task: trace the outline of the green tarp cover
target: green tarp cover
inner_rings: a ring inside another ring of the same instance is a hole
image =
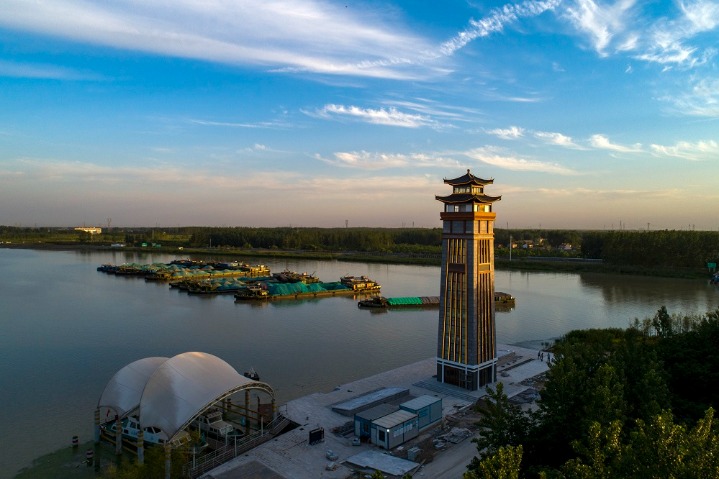
[[[294,295],[300,293],[319,293],[323,292],[350,289],[339,282],[306,284],[301,282],[295,283],[271,283],[267,282],[267,288],[270,295]]]
[[[407,305],[422,305],[423,303],[421,298],[417,297],[398,297],[396,298],[387,298],[387,301],[390,306]]]

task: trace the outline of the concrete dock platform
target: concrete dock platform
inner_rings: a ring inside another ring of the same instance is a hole
[[[384,388],[407,388],[411,396],[431,395],[442,399],[443,418],[450,418],[465,411],[487,392],[484,387],[474,392],[436,382],[436,358],[429,358],[422,361],[339,386],[330,392],[313,394],[296,399],[279,408],[280,412],[300,426],[267,442],[203,475],[204,479],[347,479],[355,469],[350,458],[360,454],[364,465],[372,456],[377,459],[376,467],[388,475],[392,466],[381,463],[388,451],[371,444],[352,445],[353,433],[342,435],[332,431],[347,430],[352,418],[333,411],[332,406]],[[505,392],[510,398],[521,395],[532,389],[527,380],[539,376],[548,370],[548,363],[539,359],[539,351],[501,344],[498,348],[498,381],[503,383]],[[476,448],[469,436],[457,444],[445,441],[441,450],[432,451],[431,462],[417,463],[412,472],[414,477],[430,477],[436,479],[460,479],[465,467],[476,454]],[[420,432],[420,436],[436,435],[446,431],[447,422],[443,419],[441,423]],[[314,445],[309,444],[309,430],[324,428],[324,441]],[[401,446],[391,451],[393,457],[406,458],[406,448]]]

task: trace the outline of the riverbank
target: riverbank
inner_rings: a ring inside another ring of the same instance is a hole
[[[427,359],[340,385],[328,392],[313,392],[279,407],[279,412],[297,424],[296,428],[239,456],[201,476],[206,479],[228,479],[240,477],[265,477],[275,479],[307,479],[321,477],[328,479],[344,479],[361,470],[367,473],[378,469],[388,476],[403,466],[417,478],[456,479],[466,470],[466,466],[477,453],[476,446],[471,440],[479,434],[476,424],[480,414],[473,407],[479,399],[486,395],[486,390],[470,391],[437,382],[433,376],[436,372],[436,358]],[[407,395],[394,401],[404,402],[413,397],[430,396],[442,399],[442,419],[422,431],[407,443],[388,451],[365,440],[357,444],[352,441],[354,434],[346,426],[352,418],[334,411],[332,406],[359,398],[385,388],[406,389]],[[56,478],[81,479],[95,477],[111,464],[116,464],[120,461],[106,445],[87,442],[75,447],[68,447],[36,459],[32,466],[21,471],[14,479],[30,479]],[[539,358],[538,351],[513,345],[498,345],[498,378],[510,400],[524,408],[533,406],[541,389],[542,377],[550,366]],[[319,428],[324,429],[323,442],[313,445],[308,442],[308,431]],[[88,451],[93,451],[95,460],[91,464],[86,460]],[[331,460],[327,458],[329,450],[336,456]],[[246,475],[252,470],[256,475]]]
[[[66,251],[117,251],[162,253],[194,258],[201,257],[209,258],[226,257],[290,259],[313,260],[338,260],[350,262],[428,266],[441,266],[441,254],[386,253],[382,252],[331,252],[321,251],[218,247],[214,248],[141,247],[115,246],[84,243],[6,243],[0,245],[3,248]],[[496,270],[577,273],[585,272],[668,278],[691,279],[707,279],[711,276],[707,270],[694,268],[667,268],[657,267],[653,268],[607,264],[600,260],[591,259],[537,256],[512,258],[495,256],[495,266]]]
[[[279,411],[301,426],[262,445],[213,470],[202,477],[206,479],[228,479],[239,477],[240,471],[252,468],[262,471],[261,477],[304,479],[316,478],[343,479],[358,471],[369,474],[376,470],[399,477],[406,471],[419,478],[454,479],[466,471],[466,466],[477,453],[476,445],[470,440],[479,434],[476,424],[480,416],[473,407],[486,393],[485,387],[473,392],[436,381],[436,358],[429,358],[412,364],[338,386],[331,392],[318,392],[289,402]],[[442,399],[442,420],[420,432],[417,437],[389,451],[365,441],[358,445],[352,442],[353,428],[344,434],[346,424],[353,419],[334,411],[332,407],[384,388],[406,388],[410,397],[429,396]],[[533,407],[542,386],[542,377],[550,366],[539,358],[538,350],[524,348],[514,345],[497,345],[498,381],[503,383],[505,392],[511,401],[523,408]],[[322,445],[310,445],[307,439],[309,429],[323,428],[326,432]],[[330,449],[336,457],[329,461],[326,454]],[[394,467],[407,468],[399,473]]]

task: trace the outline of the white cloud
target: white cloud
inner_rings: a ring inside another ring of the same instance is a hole
[[[591,146],[596,148],[603,149],[623,153],[637,153],[643,151],[641,144],[635,144],[631,146],[627,146],[611,143],[609,139],[605,136],[600,134],[596,134],[591,136],[590,141]]]
[[[487,36],[493,33],[501,32],[507,25],[515,22],[522,18],[537,16],[549,10],[553,9],[560,4],[560,0],[550,0],[546,1],[526,1],[520,4],[508,4],[493,10],[490,15],[479,20],[470,20],[470,27],[462,31],[452,38],[441,45],[439,52],[443,55],[451,55],[472,41],[478,38]]]
[[[657,156],[664,156],[694,161],[715,159],[719,158],[719,143],[712,140],[706,141],[699,141],[695,143],[681,141],[672,146],[659,145],[655,144],[651,145],[652,152]]]
[[[320,160],[335,166],[373,170],[393,168],[413,167],[411,168],[424,167],[458,168],[459,163],[455,160],[441,156],[435,156],[431,154],[418,153],[408,154],[384,153],[362,151],[356,152],[334,152],[334,159],[326,159],[317,154],[315,157]]]
[[[84,73],[76,70],[52,65],[19,63],[0,60],[0,77],[32,78],[36,79],[71,80],[77,81],[78,80],[102,80],[102,77],[94,74]]]
[[[533,136],[549,144],[570,148],[580,149],[581,147],[575,143],[572,138],[561,133],[556,132],[530,131]],[[524,137],[525,133],[525,129],[517,126],[510,126],[509,128],[503,129],[501,128],[486,130],[486,133],[490,134],[502,139],[509,140],[515,140]]]
[[[651,36],[651,42],[646,48],[644,52],[635,55],[636,58],[648,62],[661,64],[670,67],[673,65],[682,65],[688,67],[696,66],[698,62],[704,62],[704,60],[699,60],[695,55],[697,48],[687,46],[682,42],[681,35],[676,31],[669,28],[661,28],[655,30]]]
[[[187,121],[192,124],[204,126],[210,126],[234,128],[261,129],[274,129],[289,128],[288,124],[278,121],[269,121],[252,123],[238,122],[228,122],[208,120],[198,119],[188,119]]]
[[[719,3],[712,1],[701,0],[697,1],[679,2],[679,5],[686,19],[690,26],[690,31],[695,32],[700,32],[712,30],[719,25]]]
[[[524,129],[520,127],[515,126],[511,126],[506,129],[499,128],[486,131],[487,133],[498,137],[502,139],[508,140],[520,138],[524,135]]]
[[[606,56],[606,51],[615,37],[624,32],[630,13],[636,2],[632,0],[621,0],[612,5],[608,5],[590,0],[577,0],[574,5],[567,8],[564,14],[575,27],[588,38],[599,55]]]
[[[706,63],[716,53],[714,48],[702,48],[691,44],[692,39],[700,33],[713,30],[719,23],[719,4],[710,0],[700,0],[679,2],[677,11],[666,11],[664,16],[657,18],[642,15],[641,9],[647,4],[633,0],[618,0],[613,3],[593,0],[574,0],[572,5],[565,10],[564,16],[578,31],[589,40],[593,49],[601,56],[607,56],[616,52],[631,52],[634,58],[647,62],[663,65],[665,70],[675,67],[692,68]]]
[[[686,68],[690,68],[707,63],[710,58],[714,56],[716,52],[715,48],[702,48],[691,44],[692,39],[699,34],[715,29],[719,23],[719,4],[710,0],[697,0],[677,3],[682,16],[672,19],[662,18],[649,28],[645,36],[643,51],[638,54],[636,58],[661,64],[668,68],[674,65]]]
[[[35,211],[29,221],[26,216],[11,221],[58,225],[101,222],[111,213],[115,225],[148,225],[163,224],[200,224],[210,226],[232,224],[266,226],[294,225],[329,226],[343,225],[347,217],[353,225],[380,226],[395,226],[397,218],[391,215],[377,215],[391,203],[396,206],[399,213],[424,224],[436,225],[436,214],[426,213],[436,211],[433,195],[426,193],[442,184],[442,179],[422,174],[409,175],[406,171],[387,176],[358,171],[352,176],[340,177],[307,172],[245,170],[241,176],[212,168],[165,166],[125,167],[121,165],[99,165],[95,163],[24,158],[0,163],[0,202],[7,205],[20,203]],[[256,202],[257,198],[277,193],[283,197],[291,197],[293,202]],[[318,197],[323,199],[329,206],[320,217],[313,213]],[[238,204],[252,204],[254,208],[237,208]],[[354,214],[359,200],[365,206]]]
[[[690,90],[681,94],[664,97],[663,100],[673,104],[677,112],[687,115],[694,116],[715,118],[719,118],[719,79],[700,79],[691,81],[691,86]]]
[[[468,117],[475,117],[481,114],[478,110],[460,105],[452,105],[425,98],[419,98],[412,100],[387,100],[382,103],[385,105],[410,110],[432,117],[439,117],[457,121],[470,121]]]
[[[525,159],[512,156],[502,155],[498,149],[491,147],[482,147],[463,152],[464,155],[474,160],[501,168],[516,171],[542,172],[563,175],[571,175],[578,174],[573,170],[569,169],[555,163],[551,163]]]
[[[374,109],[332,104],[328,104],[322,108],[315,111],[315,115],[324,118],[350,118],[368,123],[409,128],[416,128],[428,126],[435,127],[440,127],[439,123],[425,115],[404,113],[393,107]]]
[[[344,4],[323,0],[215,1],[188,0],[145,2],[119,0],[112,2],[89,2],[81,0],[60,0],[29,2],[22,0],[3,0],[0,16],[0,24],[10,28],[94,44],[171,56],[231,64],[248,64],[332,74],[396,78],[407,78],[413,75],[392,68],[418,56],[416,52],[431,49],[423,38],[403,30],[400,18],[369,8],[347,9]]]
[[[543,132],[539,131],[534,133],[534,136],[539,139],[551,144],[571,148],[579,148],[579,146],[574,143],[571,137],[562,134],[557,132]]]

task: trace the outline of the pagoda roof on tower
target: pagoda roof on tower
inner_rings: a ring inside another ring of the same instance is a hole
[[[479,203],[486,204],[501,200],[501,196],[490,196],[482,194],[474,194],[465,193],[461,194],[453,194],[446,196],[435,196],[436,200],[449,204],[470,203]]]
[[[483,179],[478,177],[471,174],[469,168],[466,174],[460,177],[453,179],[444,179],[444,183],[454,186],[467,185],[467,184],[482,185],[492,184],[494,180],[492,179]]]

